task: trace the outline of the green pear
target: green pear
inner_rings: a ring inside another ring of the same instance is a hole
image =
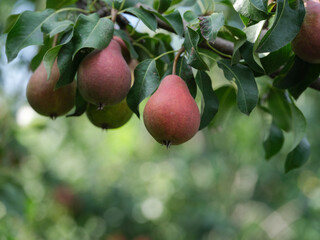
[[[55,61],[52,67],[50,78],[47,81],[47,73],[43,63],[40,64],[31,77],[28,83],[26,92],[26,96],[29,103],[32,108],[38,113],[42,115],[51,117],[53,119],[57,117],[65,114],[70,111],[73,107],[75,103],[75,99],[76,85],[75,81],[65,86],[58,89],[54,90],[56,84],[60,77],[59,70],[57,65],[57,61]]]
[[[195,101],[192,97],[185,82],[179,76],[173,75],[167,75],[161,82],[158,88],[148,101],[145,107],[143,115],[145,125],[147,129],[156,141],[167,146],[181,144],[192,138],[198,131],[200,124],[200,113],[197,105]]]
[[[292,42],[292,48],[298,57],[307,62],[313,63],[317,64],[320,63],[320,1],[314,1],[308,0],[310,1],[304,2],[305,6],[306,12],[300,31]]]
[[[131,86],[131,72],[122,54],[120,44],[115,40],[111,40],[107,48],[100,50],[96,50],[86,56],[79,66],[77,75],[78,83],[78,87],[81,94],[86,101],[102,108],[107,105],[113,105],[122,101],[127,95]]]
[[[113,105],[108,105],[106,106],[102,109],[98,109],[96,105],[92,104],[88,104],[86,112],[87,116],[91,123],[100,128],[105,129],[113,129],[121,127],[129,121],[132,115],[132,111],[130,109],[127,104],[126,99],[125,99],[120,102],[120,103]]]

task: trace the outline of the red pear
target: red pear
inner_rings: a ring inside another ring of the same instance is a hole
[[[121,102],[127,95],[130,89],[131,83],[131,74],[128,65],[122,55],[121,51],[121,47],[117,41],[111,40],[107,48],[100,50],[95,50],[83,59],[78,69],[78,86],[81,94],[85,100],[102,108],[107,105],[112,105]]]
[[[56,84],[60,76],[59,71],[57,64],[57,61],[55,61],[52,67],[50,78],[47,81],[47,73],[43,63],[40,64],[31,77],[28,83],[27,87],[26,96],[29,103],[32,108],[37,112],[42,115],[47,116],[54,118],[65,114],[71,110],[75,103],[75,97],[76,85],[75,81],[67,85],[56,90],[54,90]]]
[[[113,40],[117,41],[121,48],[121,51],[124,58],[128,64],[130,63],[131,59],[130,53],[125,43],[121,38],[117,36],[113,36]]]
[[[146,105],[143,113],[144,123],[149,132],[159,143],[167,145],[167,146],[180,144],[185,142],[192,138],[198,131],[200,123],[200,113],[197,105],[195,101],[192,97],[185,82],[179,76],[173,75],[167,75],[161,82],[159,87],[155,93],[151,96]]]
[[[320,62],[320,1],[310,1],[305,2],[305,6],[306,12],[305,17],[300,30],[296,37],[292,42],[292,48],[296,55],[305,61],[316,64]]]

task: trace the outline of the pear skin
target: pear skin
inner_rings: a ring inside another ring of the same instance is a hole
[[[296,37],[292,42],[292,49],[296,54],[299,57],[304,61],[316,64],[320,63],[320,1],[316,1],[308,0],[310,1],[304,2],[306,11],[305,17],[300,30]]]
[[[126,98],[119,103],[114,105],[110,105],[106,106],[102,109],[101,110],[97,108],[97,106],[92,104],[88,104],[86,112],[88,118],[92,124],[100,128],[105,129],[113,129],[121,127],[129,121],[133,113],[127,105]]]
[[[197,105],[195,101],[192,97],[185,82],[179,76],[173,75],[167,75],[161,82],[155,93],[151,96],[146,105],[143,113],[144,123],[147,129],[156,141],[167,146],[181,144],[192,138],[198,131],[200,124],[200,113]]]
[[[121,48],[121,51],[123,56],[125,60],[128,64],[130,63],[131,59],[130,53],[125,43],[121,38],[117,36],[113,36],[113,40],[117,41]]]
[[[122,101],[127,95],[130,89],[131,83],[131,74],[128,65],[122,55],[120,46],[117,41],[111,39],[111,41],[106,49],[94,51],[85,57],[78,69],[78,85],[80,93],[87,102],[94,104],[101,108],[107,105],[113,105]]]
[[[57,61],[55,61],[52,67],[50,78],[47,81],[47,73],[43,63],[40,64],[31,77],[28,83],[26,92],[26,96],[29,103],[32,108],[39,114],[53,118],[63,115],[70,111],[73,107],[75,103],[75,99],[76,85],[75,81],[67,85],[56,90],[54,90],[56,84],[60,76],[59,71],[57,64]]]

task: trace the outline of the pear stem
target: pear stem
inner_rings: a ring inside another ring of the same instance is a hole
[[[184,49],[183,45],[177,53],[174,59],[173,63],[172,74],[175,75],[176,75],[176,68],[178,60],[180,56],[185,50],[185,47]]]

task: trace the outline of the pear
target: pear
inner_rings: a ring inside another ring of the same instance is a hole
[[[111,40],[107,48],[100,50],[95,50],[84,58],[79,67],[77,77],[79,90],[84,99],[88,102],[97,105],[101,110],[104,106],[116,104],[122,101],[127,95],[130,89],[131,83],[131,75],[130,70],[123,56],[122,57],[121,47],[116,40]]]
[[[198,131],[200,124],[200,113],[197,105],[190,93],[186,84],[183,79],[176,75],[167,75],[161,82],[155,93],[151,96],[146,105],[143,113],[144,123],[147,129],[156,141],[169,147],[171,145],[177,145],[185,142],[192,138]]]
[[[300,31],[292,42],[292,48],[298,57],[307,62],[313,63],[317,64],[320,63],[320,1],[311,1],[311,0],[304,3],[305,5],[306,13]]]
[[[121,127],[129,121],[132,115],[132,111],[130,109],[127,104],[126,99],[125,99],[118,103],[118,104],[105,106],[102,110],[98,109],[97,110],[97,106],[89,103],[86,112],[88,118],[92,124],[103,129],[113,129]]]
[[[26,92],[26,96],[29,103],[32,108],[37,112],[42,115],[51,117],[53,119],[57,117],[65,114],[70,111],[73,107],[75,103],[75,99],[76,85],[75,81],[65,86],[58,89],[54,90],[56,84],[60,76],[59,71],[57,64],[57,61],[55,61],[52,67],[50,78],[47,81],[47,73],[43,63],[43,61],[35,71],[31,77],[28,83]]]

